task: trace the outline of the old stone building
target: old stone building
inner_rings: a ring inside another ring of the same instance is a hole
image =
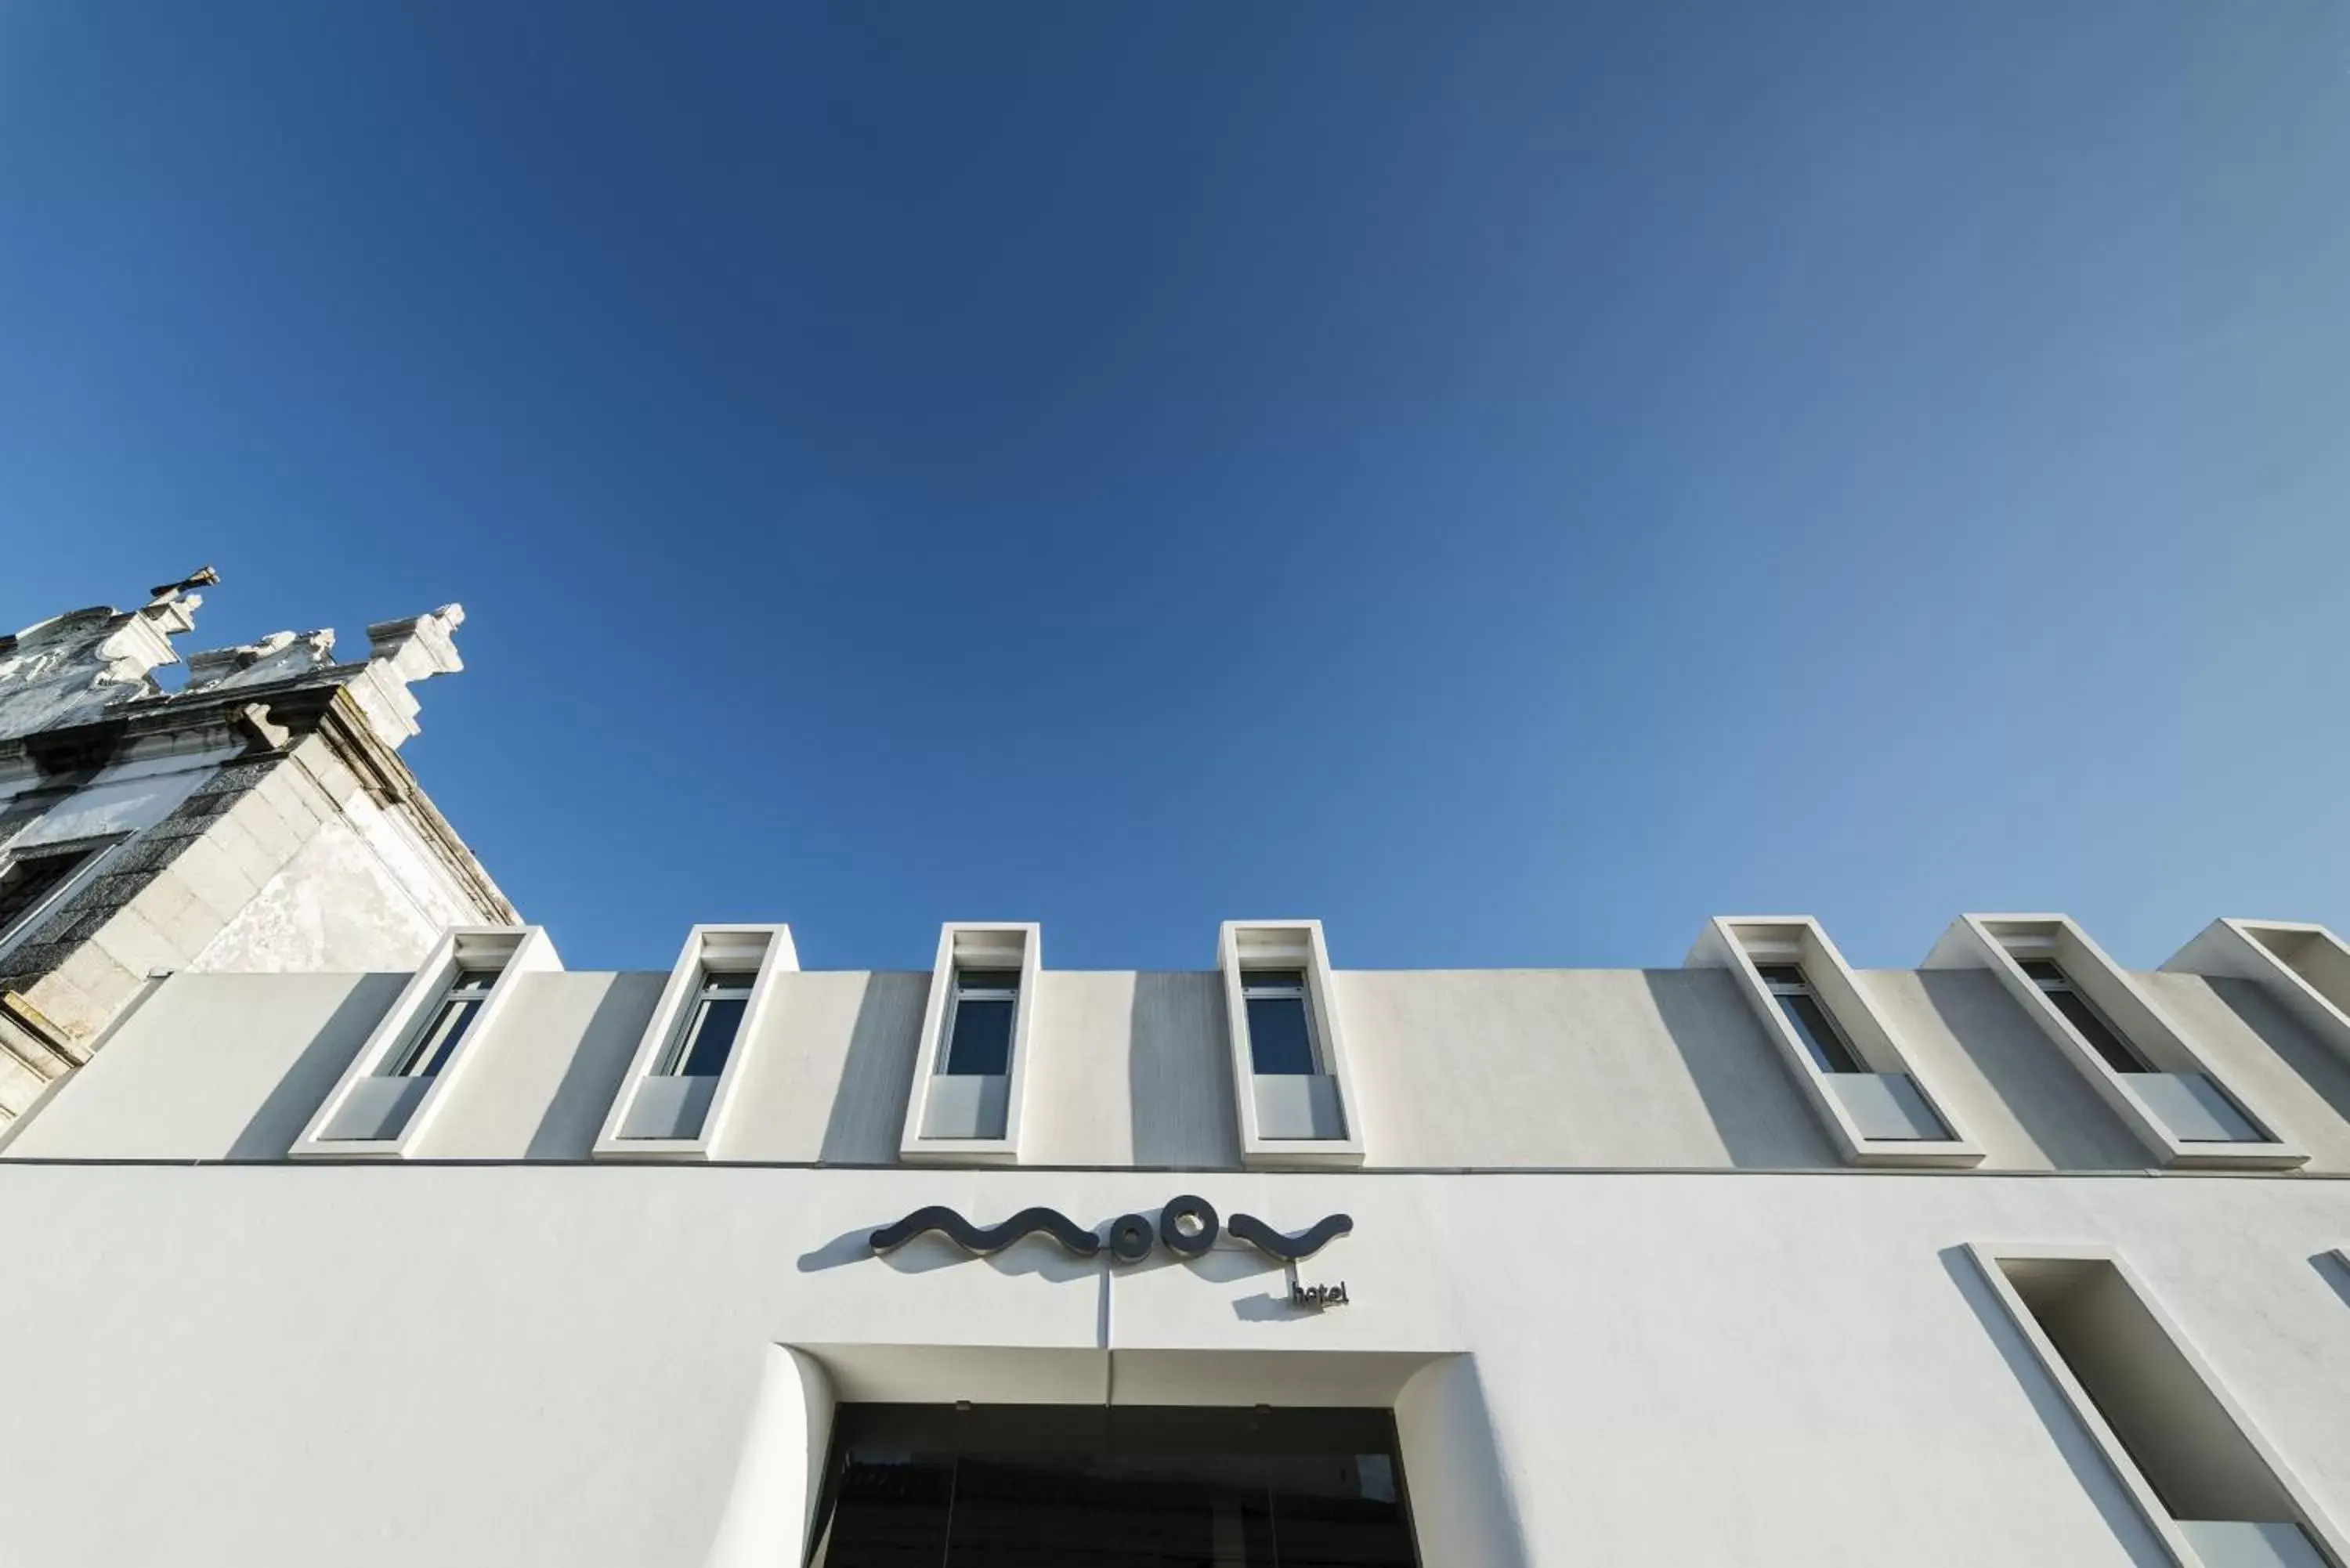
[[[413,965],[447,925],[515,920],[514,908],[418,785],[397,749],[418,730],[411,682],[462,668],[451,635],[463,618],[459,606],[371,626],[364,659],[338,661],[332,630],[275,633],[252,644],[188,653],[184,685],[166,691],[154,672],[182,661],[172,642],[192,629],[207,568],[126,613],[105,606],[70,611],[0,639],[0,1122],[12,1119],[103,1044],[109,1028],[166,973],[185,970],[361,970]]]

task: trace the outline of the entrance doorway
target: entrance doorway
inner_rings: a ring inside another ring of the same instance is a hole
[[[1417,1568],[1392,1417],[1386,1410],[1149,1407],[841,1405],[810,1563],[816,1568]]]

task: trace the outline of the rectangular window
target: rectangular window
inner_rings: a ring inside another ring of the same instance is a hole
[[[1315,1050],[1306,977],[1301,970],[1254,970],[1243,972],[1243,989],[1253,1070],[1259,1075],[1312,1075],[1320,1072]]]
[[[1868,1073],[1825,1009],[1800,966],[1792,964],[1758,964],[1759,973],[1810,1058],[1823,1074],[1853,1075]]]
[[[2131,1470],[2146,1490],[2135,1495],[2151,1518],[2185,1539],[2199,1562],[2320,1568],[2324,1560],[2303,1530],[2310,1521],[2276,1462],[2121,1267],[2107,1258],[2008,1257],[1991,1260],[2041,1341],[2034,1346],[2090,1433],[2126,1479]]]
[[[900,1158],[1018,1162],[1022,1106],[1028,1076],[1028,1042],[1051,992],[1041,971],[1041,927],[1032,922],[951,922],[943,925],[924,1003],[918,1052],[899,1147]]]
[[[953,1076],[1003,1076],[1009,1074],[1021,976],[1018,970],[956,970],[954,977],[953,1013],[950,1026],[949,1045],[940,1072]]]
[[[427,1014],[425,1023],[404,1049],[388,1063],[382,1077],[429,1078],[438,1074],[472,1026],[501,971],[461,969]]]
[[[45,904],[48,895],[64,883],[85,857],[78,854],[58,854],[11,861],[0,875],[0,938],[13,933],[16,925]]]
[[[561,963],[542,927],[456,927],[445,931],[346,1068],[340,1079],[288,1152],[293,1158],[416,1158],[441,1109],[485,1049],[492,1049],[518,981],[534,973],[560,971]]]
[[[1243,1164],[1358,1165],[1365,1159],[1365,1136],[1347,1069],[1341,994],[1318,920],[1222,921],[1218,933],[1217,967],[1223,989],[1225,1044],[1229,1052]]]
[[[763,924],[693,926],[639,1034],[627,1074],[606,1115],[592,1152],[598,1159],[712,1160],[719,1158],[733,1106],[762,1040],[763,1020],[779,989],[779,977],[798,968],[789,928]]]
[[[1861,1166],[1968,1167],[1981,1162],[1983,1152],[1964,1137],[1915,1067],[1894,1021],[1883,1015],[1818,921],[1806,916],[1717,917],[1709,920],[1690,950],[1685,968],[1723,970],[1844,1162]]]
[[[50,846],[22,852],[0,865],[0,947],[5,947],[29,934],[47,913],[59,905],[120,840],[110,839],[100,842]]]
[[[2078,990],[2065,971],[2054,961],[2042,959],[2019,960],[2023,971],[2104,1061],[2116,1072],[2127,1074],[2148,1074],[2155,1069]]]
[[[755,974],[751,971],[716,971],[704,970],[682,1025],[654,1071],[660,1076],[715,1077],[723,1072],[747,1009]]]
[[[2163,1164],[2175,1167],[2288,1168],[2305,1163],[2309,1152],[2279,1135],[2276,1123],[2241,1095],[2170,1012],[2169,1004],[2100,950],[2075,923],[2062,915],[1969,916],[1955,921],[1927,959],[1928,969],[1990,967],[2018,1006]]]

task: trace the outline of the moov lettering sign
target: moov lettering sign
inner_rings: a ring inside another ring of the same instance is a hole
[[[1081,1226],[1057,1210],[1030,1207],[991,1227],[975,1226],[951,1208],[928,1206],[869,1234],[869,1245],[875,1254],[888,1253],[924,1232],[935,1231],[973,1255],[993,1255],[1030,1234],[1042,1233],[1076,1256],[1092,1258],[1106,1249],[1117,1262],[1139,1262],[1160,1243],[1180,1257],[1196,1258],[1207,1253],[1222,1231],[1279,1262],[1293,1263],[1313,1255],[1333,1240],[1352,1232],[1351,1216],[1332,1213],[1301,1232],[1287,1235],[1252,1215],[1238,1212],[1221,1223],[1216,1210],[1203,1199],[1188,1194],[1172,1199],[1160,1211],[1155,1227],[1149,1216],[1129,1213],[1110,1222],[1106,1237]]]

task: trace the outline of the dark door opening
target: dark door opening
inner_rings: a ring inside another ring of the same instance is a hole
[[[813,1568],[1417,1568],[1392,1417],[1386,1410],[1147,1407],[843,1405],[839,1408],[814,1552]]]

